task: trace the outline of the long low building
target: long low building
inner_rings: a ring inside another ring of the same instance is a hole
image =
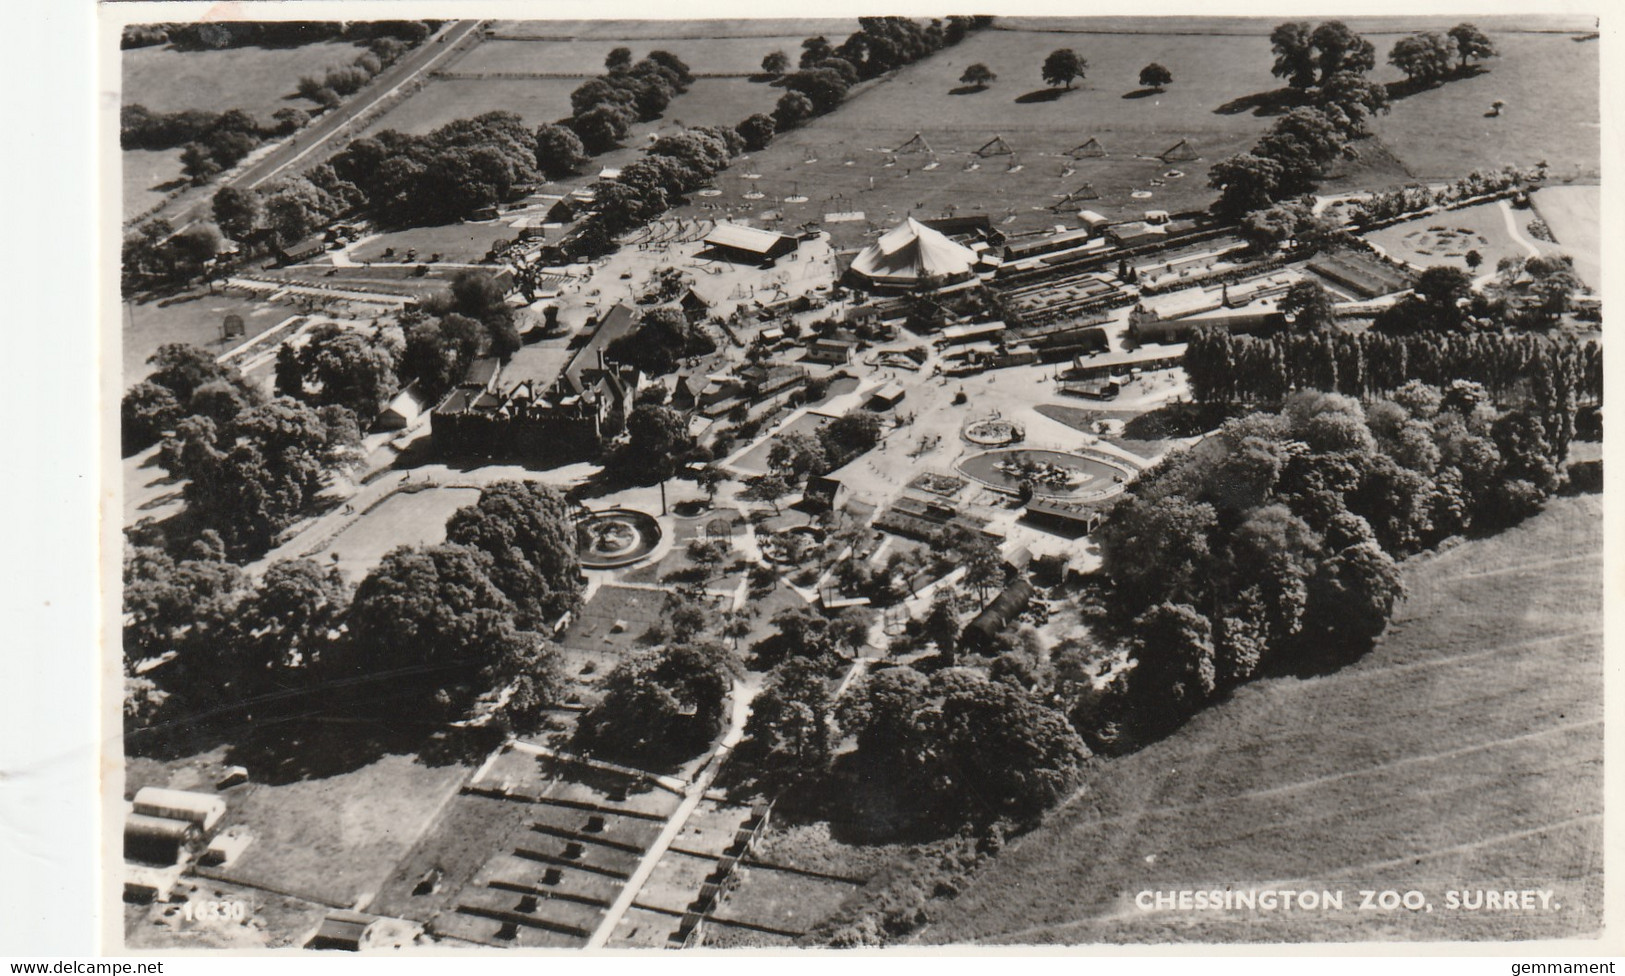
[[[785,254],[795,251],[799,243],[796,238],[776,232],[734,223],[718,223],[704,239],[704,245],[733,260],[752,263],[770,262]]]

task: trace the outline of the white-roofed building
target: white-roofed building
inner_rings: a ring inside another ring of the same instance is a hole
[[[875,287],[894,288],[912,288],[929,275],[948,284],[968,278],[979,259],[976,252],[911,217],[858,253],[849,270],[859,281]]]
[[[758,262],[769,261],[797,249],[798,243],[796,238],[777,232],[734,223],[718,223],[704,239],[705,246],[720,252],[731,259]]]

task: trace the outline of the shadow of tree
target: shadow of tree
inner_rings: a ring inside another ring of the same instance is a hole
[[[1143,88],[1128,92],[1122,95],[1121,98],[1126,100],[1131,99],[1141,99],[1164,93],[1165,89],[1151,88]]]
[[[1017,97],[1013,100],[1019,104],[1029,104],[1051,102],[1061,98],[1064,94],[1077,89],[1057,88],[1051,87],[1031,91]]]
[[[949,90],[949,95],[965,95],[979,93],[988,90],[988,85],[963,85]]]
[[[1222,104],[1213,110],[1214,114],[1233,115],[1249,112],[1257,116],[1267,116],[1283,114],[1292,108],[1311,103],[1311,96],[1305,91],[1288,87],[1283,87],[1273,90],[1254,93],[1236,98]]]

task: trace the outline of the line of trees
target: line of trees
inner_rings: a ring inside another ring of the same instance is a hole
[[[1599,343],[1530,335],[1504,335],[1492,333],[1392,335],[1330,331],[1311,334],[1280,334],[1268,337],[1236,336],[1223,329],[1201,330],[1190,338],[1183,359],[1193,399],[1204,404],[1279,403],[1294,389],[1318,389],[1368,400],[1388,394],[1414,381],[1442,386],[1458,380],[1479,384],[1499,401],[1534,395],[1542,409],[1563,409],[1557,401],[1599,403],[1602,397],[1602,355]]]
[[[451,516],[444,545],[402,548],[389,552],[354,590],[337,570],[306,559],[280,560],[254,580],[227,561],[227,542],[207,531],[180,558],[154,546],[131,545],[124,560],[124,649],[127,731],[226,728],[240,732],[244,724],[313,712],[378,721],[400,729],[402,715],[429,726],[491,712],[503,729],[529,731],[539,723],[543,707],[557,701],[560,682],[556,649],[542,636],[546,625],[579,606],[581,582],[568,504],[552,488],[528,482],[498,482],[483,489],[478,501]]]
[[[125,27],[121,35],[121,47],[126,49],[169,43],[182,50],[214,50],[241,47],[294,47],[326,41],[366,42],[387,38],[415,45],[427,39],[442,21],[246,21],[223,20],[207,22],[131,24]]]

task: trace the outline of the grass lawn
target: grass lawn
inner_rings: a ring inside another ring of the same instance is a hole
[[[1602,687],[1600,496],[1554,499],[1546,512],[1508,532],[1410,561],[1404,574],[1410,593],[1381,643],[1362,662],[1323,677],[1270,679],[1245,686],[1167,739],[1126,757],[1094,763],[1082,796],[1014,845],[943,911],[922,939],[929,942],[1066,943],[1117,941],[1504,940],[1577,936],[1598,931],[1601,917]],[[1319,913],[1142,913],[1129,900],[1140,889],[1276,887],[1346,889],[1351,910]],[[1562,910],[1544,914],[1468,914],[1441,910],[1446,888],[1556,888]],[[1424,890],[1439,911],[1383,915],[1378,924],[1356,910],[1360,887]]]
[[[728,896],[716,913],[720,919],[746,922],[792,932],[803,932],[833,912],[861,886],[760,867],[748,867],[743,870],[739,887]]]
[[[612,653],[618,658],[641,648],[640,639],[650,626],[663,619],[665,593],[652,589],[605,585],[596,592],[577,617],[558,639],[561,646],[597,653]],[[618,633],[614,632],[617,622],[624,625]]]
[[[1601,197],[1600,185],[1547,186],[1530,197],[1534,208],[1550,228],[1560,250],[1574,258],[1576,272],[1585,283],[1594,288],[1601,288],[1601,236],[1600,231]]]
[[[838,43],[858,27],[856,20],[849,18],[755,18],[734,20],[528,20],[495,22],[491,29],[498,35],[564,38],[583,41],[616,41],[631,46],[636,54],[641,52],[643,42],[709,39],[729,39],[759,37],[773,38],[794,37],[799,51],[800,39],[813,34],[824,34],[834,43]],[[678,50],[663,43],[647,45],[652,49]],[[691,68],[703,70],[699,65],[691,64]]]
[[[349,65],[365,48],[344,41],[326,41],[293,47],[240,47],[218,50],[181,51],[171,46],[152,46],[121,51],[122,79],[121,104],[140,104],[157,113],[196,109],[215,111],[241,109],[267,121],[278,108],[293,107],[313,112],[315,104],[297,95],[296,89],[300,76],[324,74],[328,68]]]
[[[297,314],[296,308],[236,294],[229,294],[217,287],[214,295],[205,286],[173,298],[127,303],[122,306],[120,332],[122,351],[123,385],[129,387],[152,372],[146,361],[162,344],[187,343],[198,345],[218,354],[270,329]],[[221,340],[222,322],[227,314],[238,314],[244,321],[245,337],[228,341]]]
[[[792,434],[801,433],[813,435],[834,419],[831,415],[814,412],[805,412],[771,436],[761,441],[736,460],[732,466],[747,475],[765,474],[769,467],[768,461],[772,448],[777,441]]]
[[[358,768],[333,775],[298,779],[274,785],[260,777],[224,793],[229,807],[221,827],[244,825],[254,838],[237,860],[216,872],[225,880],[264,886],[330,905],[349,905],[365,893],[375,891],[393,865],[416,840],[469,769],[460,765],[426,766],[410,755],[385,755]],[[225,762],[219,751],[167,762],[132,756],[126,764],[126,792],[131,795],[145,784],[213,792],[212,784]],[[312,739],[306,747],[325,750],[327,743]]]
[[[1524,258],[1528,253],[1525,247],[1509,235],[1501,203],[1489,203],[1446,212],[1384,228],[1365,236],[1392,257],[1423,268],[1442,265],[1468,270],[1465,258],[1466,251],[1477,250],[1484,262],[1474,275],[1490,274],[1502,258]],[[1527,233],[1524,226],[1537,216],[1533,211],[1513,209],[1511,214],[1520,234],[1541,250],[1557,250],[1549,242],[1539,241]]]
[[[479,489],[447,487],[411,492],[399,492],[388,497],[341,532],[324,550],[313,557],[324,563],[337,554],[337,566],[352,579],[358,580],[373,569],[384,554],[401,545],[435,545],[445,540],[445,523],[455,511],[478,500]]]
[[[454,263],[477,263],[498,239],[512,241],[518,233],[501,220],[490,221],[465,221],[441,225],[417,227],[380,234],[349,250],[348,255],[353,262],[360,264],[371,262],[408,263],[414,261],[425,261],[434,254],[439,253],[442,261]],[[407,259],[407,251],[416,249],[416,258]],[[395,252],[387,257],[384,252],[392,248]]]
[[[122,215],[125,220],[150,209],[161,201],[168,192],[179,187],[183,180],[181,156],[184,149],[177,147],[165,150],[125,150],[120,153],[122,182]]]
[[[415,134],[424,134],[454,120],[474,117],[493,110],[517,113],[532,127],[570,116],[569,94],[581,84],[580,79],[561,79],[480,79],[476,80],[442,79],[432,80],[389,111],[370,129],[374,132],[389,129]]]

